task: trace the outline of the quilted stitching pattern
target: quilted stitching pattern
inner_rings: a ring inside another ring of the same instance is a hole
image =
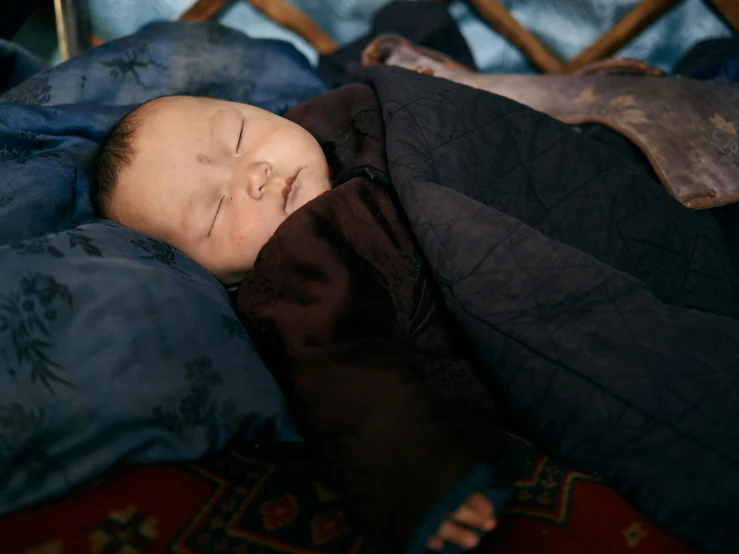
[[[670,532],[710,552],[733,552],[738,539],[739,441],[734,425],[739,418],[739,321],[732,317],[739,313],[739,276],[729,257],[721,231],[710,213],[691,213],[673,199],[639,167],[579,135],[553,119],[496,96],[401,70],[381,68],[366,73],[382,101],[387,130],[387,150],[391,176],[417,237],[454,312],[478,348],[492,385],[505,390],[512,412],[537,444],[579,469],[599,474]]]
[[[380,95],[388,123],[398,131],[398,143],[387,145],[396,173],[403,167],[403,179],[427,179],[450,188],[519,219],[551,238],[581,249],[610,266],[626,272],[647,283],[660,300],[719,313],[739,314],[739,274],[729,259],[722,234],[709,213],[688,212],[642,169],[601,145],[589,141],[553,119],[505,99],[431,77],[420,76],[409,85],[404,77],[402,87],[392,85],[393,75],[402,70],[386,69]],[[409,135],[418,139],[411,144]]]

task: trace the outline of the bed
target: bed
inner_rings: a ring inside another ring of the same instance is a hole
[[[93,218],[87,197],[88,165],[92,150],[110,124],[137,103],[167,93],[208,94],[257,105],[278,113],[327,90],[306,59],[291,47],[274,40],[254,40],[218,24],[205,22],[156,24],[31,77],[0,96],[0,336],[0,504],[3,551],[12,554],[91,551],[108,553],[223,552],[355,553],[372,551],[339,495],[325,486],[293,427],[280,392],[230,308],[229,298],[213,278],[166,244]],[[528,445],[531,463],[515,488],[499,530],[485,541],[479,552],[566,552],[588,550],[603,552],[687,553],[695,551],[667,535],[594,476],[571,470]],[[138,352],[147,352],[147,364],[140,361]]]

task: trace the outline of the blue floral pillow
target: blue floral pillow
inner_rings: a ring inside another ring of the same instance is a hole
[[[92,478],[119,462],[165,462],[191,460],[222,446],[240,430],[248,437],[268,435],[283,440],[299,440],[287,417],[284,398],[253,347],[222,286],[197,264],[163,243],[108,222],[93,222],[88,194],[90,162],[97,143],[116,120],[134,106],[161,94],[204,94],[252,104],[277,112],[326,90],[305,59],[290,46],[274,41],[258,41],[217,24],[155,24],[136,34],[91,50],[57,67],[42,72],[0,95],[0,515],[53,497]]]
[[[163,243],[108,222],[85,225],[69,231],[0,248],[0,486],[0,514],[58,494],[88,480],[119,461],[156,462],[191,460],[224,445],[241,428],[252,437],[266,433],[283,438],[294,437],[280,392],[254,350],[240,322],[235,318],[227,293],[212,276],[188,258]]]

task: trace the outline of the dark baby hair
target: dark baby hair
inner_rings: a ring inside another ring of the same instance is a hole
[[[102,218],[111,218],[111,204],[120,175],[122,170],[133,163],[136,136],[147,107],[159,100],[172,95],[164,95],[150,100],[133,109],[120,119],[105,135],[94,156],[89,194],[95,217]]]
[[[89,190],[89,194],[95,217],[102,218],[109,218],[111,214],[111,204],[121,171],[132,163],[135,153],[134,144],[141,117],[140,106],[124,116],[107,132],[97,150],[93,163],[92,178]]]

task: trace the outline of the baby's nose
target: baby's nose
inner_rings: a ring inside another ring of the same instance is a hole
[[[267,162],[257,162],[259,163],[252,164],[247,168],[245,177],[246,177],[247,188],[249,196],[255,199],[258,199],[262,197],[262,190],[269,180],[272,170],[271,165]]]

